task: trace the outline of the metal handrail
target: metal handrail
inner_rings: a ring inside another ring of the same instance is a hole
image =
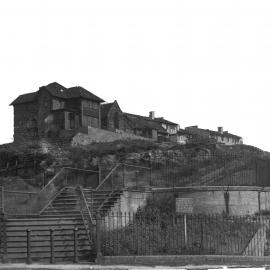
[[[23,194],[33,195],[37,195],[40,193],[38,192],[33,192],[19,191],[10,190],[4,189],[4,192],[10,193]],[[0,186],[1,189],[3,186]]]
[[[79,186],[79,189],[82,195],[82,198],[85,205],[90,218],[90,220],[93,226],[93,219],[91,214],[91,210],[90,212],[87,201],[84,194],[83,190],[81,186]]]
[[[136,165],[125,163],[119,163],[117,164],[123,165],[129,167],[140,168],[144,169],[151,170],[151,168],[143,166]]]
[[[97,212],[101,212],[100,211],[105,204],[106,203],[107,203],[113,194],[114,192],[114,190],[112,190],[107,197],[101,204],[98,208]]]
[[[61,168],[61,169],[48,183],[40,190],[39,194],[43,192],[43,190],[44,190],[56,180],[54,179],[57,179],[60,174],[64,171],[66,167],[65,167]]]
[[[61,195],[61,192],[65,189],[67,188],[65,187],[64,187],[61,189],[53,195],[49,201],[42,209],[39,213],[40,216],[53,201],[60,193]]]
[[[102,187],[103,185],[112,174],[121,164],[119,163],[117,163],[113,168],[101,182],[96,188],[95,191],[96,189],[96,191],[100,189],[101,185]]]
[[[88,217],[87,220],[85,220],[84,214],[84,209],[80,203],[80,210],[82,218],[85,228],[88,238],[90,246],[93,242],[91,238],[91,229],[90,231],[89,226],[93,226],[94,225],[91,213],[89,209],[87,201],[84,194],[83,190],[81,186],[78,187],[78,188],[81,194],[80,199],[81,203],[83,200],[84,206],[87,210]],[[90,221],[91,224],[89,224],[89,219]],[[88,223],[86,225],[85,221]]]
[[[74,170],[88,172],[93,172],[98,173],[98,171],[83,169],[71,167],[62,167],[61,169],[49,182],[42,188],[40,192],[41,192],[48,186],[57,179],[57,178],[63,171],[67,169],[70,170]]]

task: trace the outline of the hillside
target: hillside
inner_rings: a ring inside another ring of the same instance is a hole
[[[135,140],[131,141],[117,141],[113,143],[96,143],[86,146],[76,147],[66,146],[62,146],[45,141],[21,145],[9,144],[0,146],[0,165],[1,185],[13,190],[27,190],[32,191],[40,189],[44,182],[44,172],[46,177],[45,182],[52,178],[61,167],[65,166],[97,170],[99,164],[103,179],[117,163],[124,163],[144,168],[131,167],[125,166],[125,174],[127,187],[133,187],[136,180],[136,186],[154,186],[159,187],[189,185],[222,185],[237,184],[241,185],[245,184],[250,185],[254,184],[256,165],[258,161],[265,160],[270,157],[269,153],[248,145],[225,146],[204,142],[195,143],[183,146],[168,142],[161,143],[157,143],[146,141]],[[116,179],[122,177],[122,169],[114,173]],[[149,176],[150,172],[146,169],[151,167],[151,183],[149,183]]]

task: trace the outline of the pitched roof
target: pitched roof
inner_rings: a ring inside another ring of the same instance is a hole
[[[187,136],[193,135],[192,132],[191,132],[188,130],[183,129],[179,129],[177,132],[178,135],[189,135]]]
[[[10,105],[15,105],[23,103],[28,103],[34,101],[36,97],[37,92],[31,92],[33,93],[29,93],[18,96]]]
[[[66,92],[67,98],[76,98],[80,97],[81,98],[93,100],[101,103],[105,101],[99,97],[95,95],[89,91],[80,86],[76,86],[74,87],[68,88]]]
[[[159,118],[155,118],[152,120],[158,121],[158,122],[167,124],[172,125],[178,125],[178,124],[167,120],[162,117],[157,117]]]
[[[192,132],[199,133],[197,132],[201,133],[200,132],[205,134],[209,134],[210,136],[214,136],[229,137],[237,139],[242,139],[242,137],[232,134],[227,131],[225,131],[222,133],[220,133],[220,132],[207,129],[198,128],[197,126],[192,126],[190,127],[186,127],[186,130],[190,131],[192,134]]]
[[[65,87],[56,82],[54,82],[44,86],[40,87],[40,89],[46,89],[52,96],[64,99],[79,98],[87,99],[92,100],[99,102],[103,102],[105,101],[84,88],[79,86],[68,88]],[[38,91],[27,94],[25,94],[21,95],[14,100],[10,105],[15,105],[17,104],[30,102],[34,101],[37,95]]]
[[[242,137],[232,134],[227,131],[225,131],[222,133],[221,133],[217,131],[215,131],[209,130],[210,134],[210,135],[215,136],[229,137],[238,139],[242,139]]]
[[[154,129],[161,133],[166,133],[167,135],[167,131],[160,125],[160,123],[148,117],[132,114],[128,113],[124,113],[124,114],[132,124],[133,126],[133,128],[142,129],[146,128],[153,129]]]
[[[95,95],[89,91],[80,86],[70,87],[72,88],[66,88],[56,82],[49,84],[46,86],[43,87],[46,88],[52,96],[61,98],[65,99],[74,98],[81,98],[93,100],[99,102],[104,102],[104,100]]]

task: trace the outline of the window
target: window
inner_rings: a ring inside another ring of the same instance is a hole
[[[64,101],[59,100],[57,99],[53,99],[52,102],[52,110],[63,109],[64,107]]]
[[[73,113],[69,113],[68,115],[69,125],[70,129],[74,129],[75,127],[75,114]]]

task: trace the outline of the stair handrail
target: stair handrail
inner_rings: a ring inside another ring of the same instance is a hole
[[[117,164],[122,165],[128,167],[141,168],[141,169],[152,170],[150,169],[152,168],[138,165],[135,165],[127,163],[119,163]]]
[[[98,208],[97,211],[98,212],[100,212],[102,208],[105,204],[106,203],[108,202],[111,197],[114,193],[116,191],[112,190],[106,198],[101,204]]]
[[[46,209],[55,199],[60,193],[61,195],[61,192],[67,187],[64,187],[61,189],[53,195],[49,201],[42,209],[41,211],[40,209],[39,215],[41,215]]]
[[[87,201],[85,195],[83,191],[83,189],[80,185],[79,188],[79,189],[81,193],[82,197],[82,199],[87,210],[87,212],[89,215],[92,226],[94,224],[93,221],[93,220],[90,209],[89,209]]]
[[[96,188],[95,191],[96,189],[96,191],[100,189],[107,180],[113,173],[121,164],[122,163],[117,163],[105,177],[99,184]]]
[[[75,170],[87,172],[93,172],[98,173],[98,171],[91,170],[78,168],[70,167],[62,167],[58,173],[40,190],[40,193],[49,185],[53,182],[54,182],[57,177],[65,170]]]
[[[62,167],[59,172],[57,172],[55,176],[42,188],[38,194],[38,198],[40,198],[43,196],[45,197],[44,200],[46,200],[46,196],[48,193],[48,189],[53,186],[54,183],[63,172],[64,174],[66,170],[76,170],[89,172],[93,172],[98,173],[98,171],[83,169],[76,168],[70,167]],[[45,201],[45,206],[48,206],[55,197],[59,192],[59,191],[68,186],[67,180],[65,177],[65,180],[60,182],[59,188],[55,188],[57,189],[53,191],[53,193],[47,201],[46,203]],[[40,213],[43,209],[44,211],[44,205],[41,210],[39,208],[38,210]]]
[[[85,228],[89,242],[90,246],[92,244],[94,240],[90,237],[92,236],[93,237],[93,235],[91,235],[91,232],[94,230],[90,230],[89,227],[90,226],[92,227],[94,225],[92,216],[88,206],[88,204],[84,194],[83,190],[81,186],[78,186],[78,188],[81,194],[80,198],[80,210],[82,218]],[[84,210],[82,205],[81,204],[83,202],[85,208],[86,208],[88,216],[87,221],[86,219],[87,225],[85,223]],[[90,219],[90,223],[89,225],[89,221]],[[88,224],[88,229],[87,227]]]

